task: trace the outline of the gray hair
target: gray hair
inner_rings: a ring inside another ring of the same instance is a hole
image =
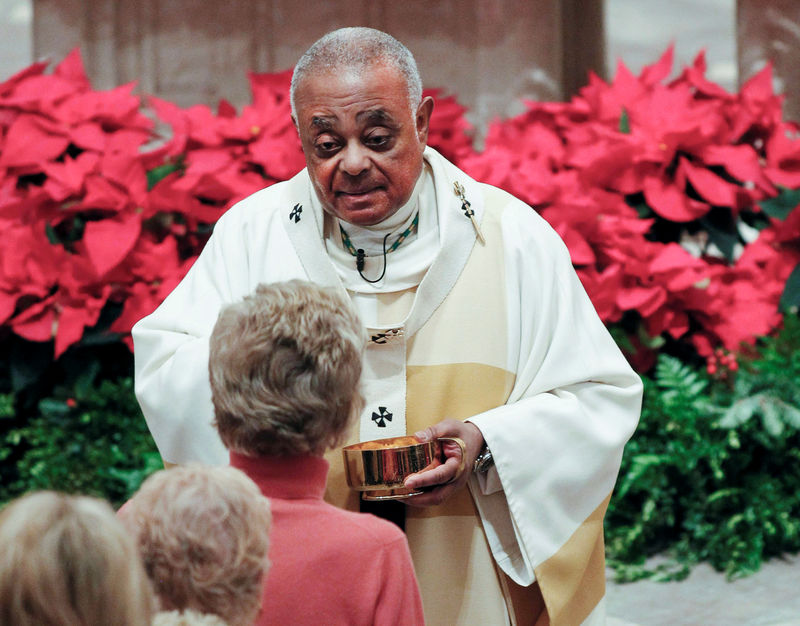
[[[298,86],[307,76],[328,71],[336,71],[346,68],[362,70],[376,63],[387,63],[400,71],[407,83],[409,105],[413,116],[422,99],[422,83],[415,59],[406,46],[387,33],[367,27],[348,27],[329,32],[318,40],[304,53],[295,66],[291,82],[290,98],[292,114],[297,120],[296,101],[296,93]]]
[[[268,554],[271,519],[269,504],[255,483],[240,470],[229,466],[204,466],[189,464],[159,471],[148,477],[137,492],[120,510],[119,518],[136,540],[141,557],[163,610],[191,610],[220,617],[231,626],[252,625],[260,610],[263,582],[269,567]]]
[[[229,449],[253,457],[321,454],[342,442],[365,403],[359,389],[366,333],[348,299],[331,288],[323,288],[305,281],[291,281],[259,285],[254,293],[222,309],[211,335],[209,347],[209,372],[216,427],[224,444]]]

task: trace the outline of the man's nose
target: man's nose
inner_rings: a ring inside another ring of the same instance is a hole
[[[340,168],[346,173],[352,176],[356,176],[362,173],[368,169],[370,165],[370,161],[367,149],[358,143],[353,142],[348,144],[345,148],[341,156]]]

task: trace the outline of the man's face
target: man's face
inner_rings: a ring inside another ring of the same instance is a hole
[[[426,97],[415,112],[410,111],[407,86],[402,74],[391,65],[375,64],[359,73],[347,70],[308,76],[298,87],[295,96],[297,126],[311,179],[325,211],[349,223],[365,226],[377,224],[393,214],[408,201],[421,171],[433,101]]]

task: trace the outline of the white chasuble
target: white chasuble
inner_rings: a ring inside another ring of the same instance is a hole
[[[496,188],[475,182],[430,148],[424,153],[432,188],[420,190],[420,229],[416,238],[387,255],[386,277],[371,290],[339,271],[339,262],[352,263],[339,242],[333,247],[306,171],[244,199],[224,215],[195,265],[162,305],[134,328],[137,397],[163,458],[171,463],[228,461],[214,428],[207,377],[208,339],[220,307],[250,294],[259,283],[301,278],[340,289],[351,297],[370,333],[364,372],[367,403],[353,441],[415,432],[444,418],[467,419],[480,429],[496,461],[486,477],[471,477],[469,487],[439,507],[407,508],[406,530],[429,624],[603,624],[604,568],[602,519],[618,472],[623,446],[637,425],[642,386],[599,319],[574,272],[566,247],[550,226],[527,205]],[[333,451],[326,498],[335,503],[358,511],[358,495],[346,487],[340,451]],[[452,187],[460,183],[486,243],[478,241],[473,224]],[[414,265],[423,277],[420,282],[398,280],[394,268]],[[381,273],[371,258],[364,272],[370,280]],[[419,245],[432,232],[439,246]],[[423,211],[429,192],[434,211]]]

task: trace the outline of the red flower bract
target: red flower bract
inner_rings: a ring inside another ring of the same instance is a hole
[[[531,204],[552,224],[567,244],[579,274],[602,319],[609,324],[626,320],[631,345],[649,351],[641,337],[664,335],[674,341],[689,342],[703,355],[719,344],[733,351],[778,327],[781,317],[777,306],[787,277],[798,262],[800,209],[793,210],[783,222],[774,218],[755,240],[740,233],[764,227],[759,203],[780,193],[779,187],[800,188],[800,140],[795,125],[781,120],[781,98],[772,92],[769,66],[747,83],[740,94],[732,94],[706,80],[703,53],[673,81],[666,81],[672,69],[671,47],[657,63],[644,69],[637,78],[621,63],[611,84],[591,75],[588,85],[569,103],[528,103],[527,113],[491,124],[483,153],[464,155],[459,164],[476,178],[500,186]],[[652,358],[630,355],[635,363],[652,364]]]
[[[152,122],[142,113],[139,98],[131,94],[133,84],[104,92],[92,90],[76,49],[50,74],[45,74],[46,64],[36,64],[0,85],[0,213],[8,243],[0,252],[0,312],[3,322],[21,337],[36,341],[54,340],[55,357],[80,340],[85,328],[94,326],[111,295],[120,298],[127,288],[124,282],[111,284],[105,280],[110,270],[123,265],[141,230],[140,207],[147,203],[147,183],[142,148],[151,137]]]
[[[482,151],[475,151],[465,107],[439,90],[424,91],[436,99],[428,143],[480,181],[501,187],[537,209],[565,241],[578,273],[602,320],[626,331],[631,361],[640,369],[650,368],[659,342],[678,342],[708,357],[721,345],[730,354],[781,325],[778,303],[790,273],[800,262],[800,210],[794,190],[800,189],[800,135],[797,124],[782,119],[781,98],[772,91],[770,66],[749,80],[738,93],[729,93],[705,78],[705,59],[702,53],[672,81],[673,49],[636,76],[621,63],[612,82],[594,76],[571,102],[528,102],[523,114],[490,123]],[[28,341],[53,341],[56,357],[82,338],[85,329],[96,325],[103,309],[112,303],[120,312],[109,328],[130,346],[131,325],[154,309],[178,283],[199,254],[215,221],[235,202],[261,188],[292,177],[306,164],[291,116],[289,93],[291,73],[249,74],[252,102],[239,110],[223,99],[215,110],[205,104],[182,108],[162,99],[148,97],[149,118],[130,84],[104,92],[91,89],[76,49],[48,75],[46,63],[34,64],[0,84],[0,223],[5,241],[0,250],[0,323]]]

